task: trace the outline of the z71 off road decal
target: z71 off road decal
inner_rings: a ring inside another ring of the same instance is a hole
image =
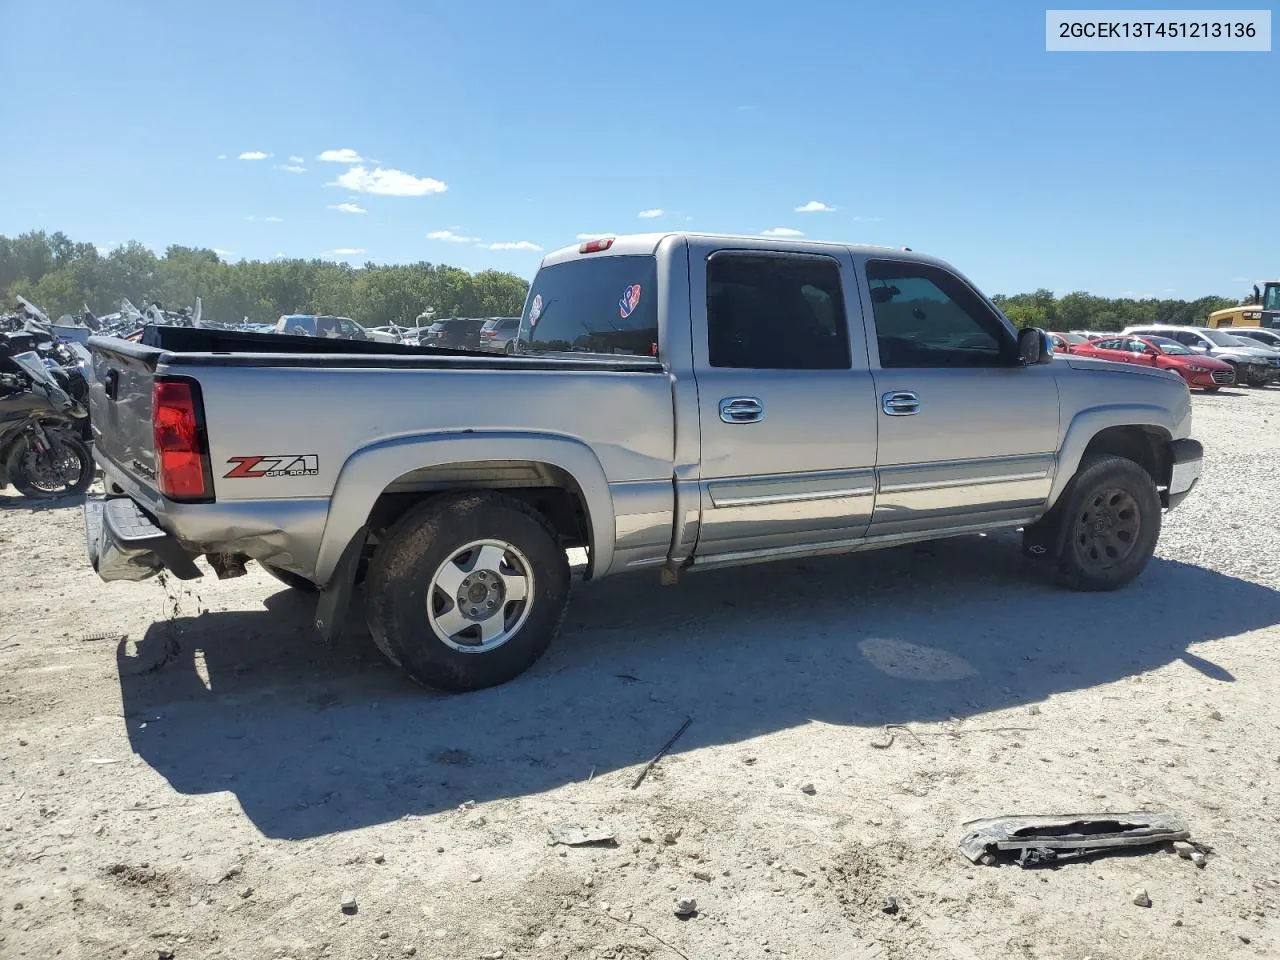
[[[235,465],[223,478],[248,479],[318,475],[318,455],[274,455],[272,456],[239,456],[229,458],[227,462]]]

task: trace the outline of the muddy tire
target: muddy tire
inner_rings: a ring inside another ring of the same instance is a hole
[[[315,593],[319,591],[316,584],[301,575],[260,562],[260,566],[273,577],[287,586],[302,593]]]
[[[1104,455],[1087,458],[1068,488],[1060,522],[1064,525],[1057,567],[1062,580],[1068,586],[1079,591],[1104,591],[1117,589],[1129,583],[1143,571],[1154,552],[1161,528],[1162,508],[1158,491],[1152,478],[1138,463],[1122,457]]]
[[[484,492],[445,496],[428,501],[411,510],[390,529],[371,559],[366,584],[366,613],[373,640],[386,657],[423,685],[451,691],[469,691],[501,684],[523,673],[541,657],[561,629],[571,588],[568,560],[556,532],[544,517],[522,501],[497,493]]]

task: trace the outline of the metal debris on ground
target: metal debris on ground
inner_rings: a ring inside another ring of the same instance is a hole
[[[966,833],[958,848],[971,862],[988,864],[1011,858],[1022,867],[1040,866],[1094,855],[1110,850],[1148,846],[1189,839],[1190,833],[1183,821],[1169,814],[1144,812],[1041,816],[1009,816],[977,820],[964,824]]]
[[[78,638],[80,642],[99,642],[103,641],[122,642],[127,641],[130,636],[126,633],[112,632],[99,632],[82,635]]]
[[[676,916],[686,917],[694,914],[697,910],[697,903],[696,899],[689,897],[683,897],[676,900],[673,910]]]
[[[552,846],[561,845],[574,847],[587,846],[617,846],[615,831],[602,826],[588,828],[571,824],[563,824],[549,828]]]
[[[649,773],[657,764],[667,752],[683,734],[691,724],[692,718],[688,717],[677,731],[647,764],[641,771],[631,786],[633,790],[638,788]]]

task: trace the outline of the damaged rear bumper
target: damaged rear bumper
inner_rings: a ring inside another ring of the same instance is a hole
[[[148,579],[166,568],[181,580],[198,579],[202,575],[192,559],[173,536],[162,529],[129,497],[86,498],[84,509],[86,545],[90,564],[101,579],[108,582],[120,580],[134,581]]]

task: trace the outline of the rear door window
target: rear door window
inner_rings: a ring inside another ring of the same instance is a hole
[[[849,369],[850,347],[838,262],[830,257],[726,252],[711,255],[707,269],[707,323],[710,366],[743,369]]]
[[[657,262],[655,256],[627,255],[582,258],[544,267],[537,274],[527,296],[519,329],[520,353],[654,357],[658,355],[657,288]]]

